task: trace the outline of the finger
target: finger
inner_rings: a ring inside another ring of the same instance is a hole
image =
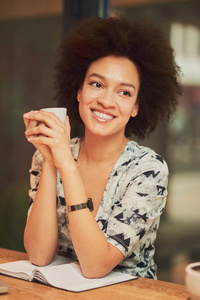
[[[40,124],[34,127],[31,127],[29,126],[25,133],[27,137],[38,135],[42,135],[50,137],[53,137],[54,135],[54,131],[48,127],[43,123],[38,123]],[[34,120],[33,122],[35,122]]]
[[[43,135],[34,136],[32,135],[26,139],[31,143],[37,148],[38,148],[38,145],[48,146],[50,149],[52,146],[52,139],[50,139],[50,138]]]
[[[38,111],[31,111],[29,112],[24,114],[23,117],[26,129],[28,129],[30,123],[32,119],[31,116]],[[31,127],[37,126],[38,123],[32,123]]]
[[[71,128],[69,120],[69,116],[67,115],[66,117],[65,124],[67,128],[67,133],[70,139],[71,132]]]
[[[25,113],[23,116],[23,118],[24,122],[26,130],[27,130],[28,126],[29,128],[30,120],[25,117]]]
[[[39,125],[37,124],[41,124],[39,122],[35,120],[31,120],[29,124],[28,129],[32,129],[37,127]]]
[[[26,134],[31,130],[32,130],[38,126],[39,122],[34,120],[29,120],[29,125],[28,123],[26,128],[25,135],[27,139],[28,135],[30,138],[30,134]]]
[[[54,126],[63,124],[60,120],[55,114],[51,112],[39,111],[32,111],[26,114],[25,113],[25,118],[32,120],[38,121],[40,123],[44,123],[49,127],[54,127]]]

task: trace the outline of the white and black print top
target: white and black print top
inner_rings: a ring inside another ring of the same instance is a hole
[[[107,183],[99,209],[96,216],[96,221],[108,240],[107,241],[119,249],[124,254],[124,260],[113,270],[145,277],[152,278],[156,278],[156,266],[153,259],[154,253],[154,245],[160,217],[165,207],[167,193],[168,171],[167,165],[163,158],[147,147],[139,146],[135,141],[129,141],[126,145],[122,154],[116,163],[111,173]],[[57,183],[57,209],[59,238],[58,245],[58,250],[68,256],[76,258],[71,239],[69,230],[67,212],[62,183],[59,173],[58,172]],[[37,150],[34,155],[30,172],[30,176],[31,188],[29,192],[30,200],[29,214],[36,194],[40,178],[42,167],[42,156]],[[80,147],[80,138],[71,139],[71,151],[76,162],[77,160]]]

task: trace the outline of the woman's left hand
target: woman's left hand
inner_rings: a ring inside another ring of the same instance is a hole
[[[41,111],[32,111],[24,115],[24,118],[34,121],[36,121],[40,124],[35,127],[27,129],[25,133],[28,141],[33,144],[37,148],[43,145],[48,146],[51,151],[53,162],[56,168],[61,169],[67,164],[74,160],[73,159],[69,145],[70,141],[70,130],[71,130],[69,121],[69,117],[67,115],[65,125],[60,120],[54,113]],[[42,153],[44,160],[50,160],[49,155],[47,155],[45,151]]]

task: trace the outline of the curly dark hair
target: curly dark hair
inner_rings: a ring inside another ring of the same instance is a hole
[[[137,116],[130,119],[126,126],[125,131],[126,136],[134,135],[140,139],[144,139],[150,132],[154,131],[160,121],[168,120],[175,111],[178,102],[176,97],[181,94],[181,86],[179,81],[180,69],[175,62],[174,55],[174,51],[160,29],[153,26],[151,22],[147,20],[138,20],[132,23],[122,16],[116,16],[105,19],[103,18],[95,18],[85,19],[79,22],[66,36],[60,46],[58,60],[56,66],[56,79],[55,84],[57,105],[67,107],[69,116],[73,122],[82,123],[78,109],[77,92],[83,83],[87,70],[91,63],[101,58],[112,55],[119,57],[125,57],[129,59],[136,65],[140,78],[140,88],[138,96],[139,106],[139,111]]]

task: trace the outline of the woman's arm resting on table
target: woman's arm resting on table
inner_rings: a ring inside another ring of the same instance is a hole
[[[82,209],[80,210],[68,212],[68,217],[71,236],[73,243],[73,245],[80,263],[82,271],[85,277],[93,278],[98,277],[103,277],[109,272],[118,264],[123,260],[124,256],[119,250],[108,242],[104,234],[97,223],[94,214],[88,209]],[[75,163],[74,166],[70,171],[70,177],[67,170],[66,175],[63,171],[61,174],[62,179],[67,205],[73,205],[82,203],[87,202],[87,196],[85,192],[82,180],[78,170]]]
[[[40,163],[42,164],[42,156],[43,158],[43,166],[36,165],[32,167],[37,169],[32,172],[40,170],[40,172],[36,172],[40,174],[40,178],[38,178],[39,185],[35,182],[31,188],[38,191],[34,196],[34,202],[31,208],[31,212],[28,218],[24,233],[24,246],[32,263],[39,265],[47,265],[53,258],[57,249],[58,237],[57,212],[56,207],[57,174],[57,170],[54,164],[52,154],[50,148],[43,143],[37,143],[35,140],[36,137],[40,139],[44,132],[46,128],[41,118],[47,114],[36,112],[31,112],[24,115],[24,121],[26,129],[25,134],[28,140],[34,145],[41,155]],[[39,113],[41,119],[34,119],[34,116]],[[38,162],[38,157],[34,159]],[[57,123],[60,120],[56,119]]]
[[[41,176],[40,181],[37,192],[34,202],[32,206],[31,212],[28,218],[24,233],[24,245],[30,259],[32,263],[40,266],[49,264],[53,258],[55,254],[57,249],[58,235],[57,222],[56,199],[56,185],[57,171],[53,165],[47,166],[43,162],[43,170]]]

